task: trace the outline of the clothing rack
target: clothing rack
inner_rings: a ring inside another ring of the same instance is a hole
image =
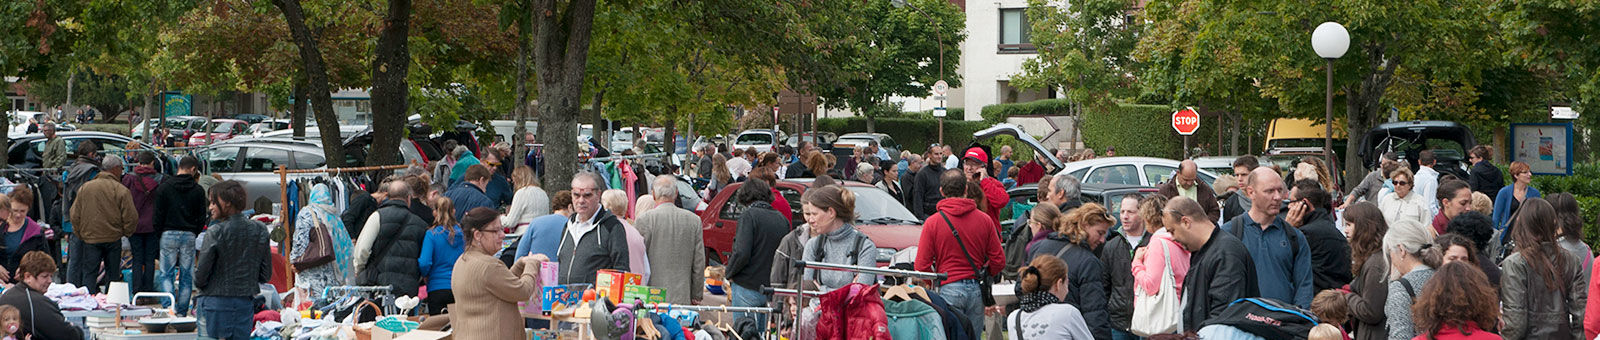
[[[392,305],[395,299],[392,286],[333,286],[323,288],[323,294],[320,296],[324,299],[329,299],[329,293],[343,293],[347,294],[356,293],[378,293],[374,295],[380,296],[381,306],[383,314],[392,314],[394,306]]]
[[[643,154],[627,156],[614,156],[606,157],[590,158],[589,161],[596,162],[606,162],[614,160],[632,159],[647,158],[660,157],[664,157],[668,155],[668,154],[664,152],[655,153]]]
[[[776,309],[769,307],[743,307],[721,306],[685,305],[664,303],[660,304],[644,304],[641,308],[646,310],[665,309],[678,309],[694,311],[711,311],[734,312],[765,313],[774,313]]]
[[[65,168],[56,167],[58,168],[0,168],[0,173],[21,172],[32,172],[55,171],[60,171]]]
[[[789,289],[768,287],[764,287],[761,291],[765,294],[784,296],[819,297],[827,292],[815,291],[803,291],[796,289]]]
[[[838,264],[814,261],[798,261],[794,261],[794,266],[811,269],[841,271],[875,274],[889,276],[914,278],[918,279],[941,280],[947,279],[949,274],[912,271],[905,270],[858,266]]]
[[[280,250],[281,254],[287,255],[291,253],[294,230],[294,224],[289,222],[289,209],[287,187],[289,182],[288,175],[293,174],[318,173],[332,173],[336,175],[342,173],[358,173],[371,171],[392,170],[404,169],[417,164],[414,160],[412,164],[337,168],[313,169],[289,170],[286,165],[278,165],[277,173],[280,177],[280,204],[282,208],[279,218],[287,235]],[[297,272],[290,264],[290,274]]]

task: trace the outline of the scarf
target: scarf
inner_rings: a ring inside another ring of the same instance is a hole
[[[1020,304],[1022,312],[1031,313],[1047,305],[1059,303],[1059,298],[1047,291],[1037,291],[1035,292],[1025,293],[1020,296]]]

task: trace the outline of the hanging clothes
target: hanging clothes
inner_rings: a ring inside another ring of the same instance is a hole
[[[892,337],[888,332],[888,323],[883,301],[878,295],[878,286],[852,283],[822,295],[820,300],[816,330],[816,339],[823,340],[859,339],[863,340],[874,339],[891,339]]]
[[[630,203],[637,197],[634,184],[638,181],[638,176],[634,172],[632,167],[627,160],[620,160],[617,167],[621,173],[623,181],[622,189],[625,190]],[[630,220],[636,218],[634,204],[627,204],[626,212],[625,216]]]
[[[888,322],[888,331],[894,339],[907,340],[947,340],[941,316],[931,305],[918,300],[898,301],[887,300],[882,303]]]

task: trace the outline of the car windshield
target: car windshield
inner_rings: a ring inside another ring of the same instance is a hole
[[[848,188],[856,197],[855,213],[857,214],[857,223],[906,224],[921,224],[919,220],[893,197],[881,189],[874,187],[863,187],[853,186]]]
[[[768,133],[763,132],[761,133],[755,133],[741,134],[738,138],[736,142],[737,145],[749,145],[772,144],[772,136]]]
[[[213,127],[212,132],[219,133],[226,133],[230,131],[234,125],[234,124],[226,122],[219,122]]]

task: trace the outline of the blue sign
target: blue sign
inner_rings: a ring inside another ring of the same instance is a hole
[[[177,116],[186,116],[191,115],[192,96],[175,92],[162,93],[162,101],[164,116],[168,117]]]

